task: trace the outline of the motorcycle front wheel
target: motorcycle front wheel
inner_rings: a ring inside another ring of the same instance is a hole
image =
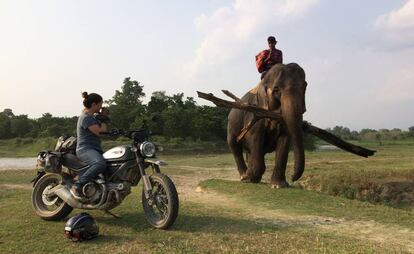
[[[177,192],[174,184],[168,176],[161,173],[156,173],[149,177],[151,184],[152,188],[151,193],[149,198],[147,200],[145,193],[145,188],[143,188],[142,195],[142,202],[145,215],[147,220],[154,228],[161,229],[166,229],[170,227],[175,221],[177,217],[179,208],[179,201]]]
[[[35,185],[32,194],[32,205],[36,213],[40,217],[45,220],[60,220],[65,218],[74,209],[57,196],[55,195],[47,195],[47,190],[51,189],[57,185],[61,182],[61,176],[57,174],[46,174],[40,178]]]

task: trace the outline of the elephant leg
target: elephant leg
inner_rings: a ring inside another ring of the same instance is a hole
[[[288,157],[289,151],[289,136],[287,135],[283,135],[278,138],[275,153],[275,167],[272,174],[270,183],[272,188],[281,188],[288,187],[289,185],[286,180],[286,176],[285,176]]]
[[[246,173],[247,177],[250,182],[256,183],[260,182],[265,171],[265,165],[263,147],[262,142],[260,142],[260,139],[251,139],[253,140],[249,146],[249,150],[250,152],[248,156],[248,169]]]
[[[228,144],[231,151],[235,160],[237,167],[237,169],[240,175],[241,180],[245,180],[247,178],[246,175],[247,167],[245,161],[243,157],[243,150],[242,145],[238,143],[236,137],[230,137],[228,140]]]

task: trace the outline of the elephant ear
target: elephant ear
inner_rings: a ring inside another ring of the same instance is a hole
[[[266,83],[265,83],[263,79],[262,81],[258,87],[257,92],[257,102],[259,107],[264,109],[268,109],[269,107],[269,103],[266,91],[267,89]]]

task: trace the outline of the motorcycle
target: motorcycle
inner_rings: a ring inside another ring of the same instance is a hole
[[[102,210],[116,217],[110,210],[120,205],[127,195],[131,193],[131,188],[137,185],[143,178],[142,203],[145,216],[150,225],[158,229],[167,229],[175,222],[179,208],[179,198],[173,181],[166,175],[161,172],[160,167],[167,164],[155,158],[157,147],[147,139],[153,134],[146,128],[141,128],[136,130],[124,131],[115,129],[106,134],[110,136],[124,136],[132,140],[132,144],[119,146],[110,149],[103,154],[107,164],[107,170],[96,178],[83,186],[82,190],[84,198],[76,200],[69,191],[77,176],[89,167],[89,166],[76,157],[76,137],[67,138],[59,137],[55,151],[41,151],[38,155],[38,169],[37,176],[33,180],[32,205],[37,215],[46,220],[60,220],[65,218],[74,208]],[[152,168],[152,174],[147,174],[148,168]]]

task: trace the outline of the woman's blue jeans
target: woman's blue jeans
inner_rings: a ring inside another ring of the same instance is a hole
[[[77,157],[89,165],[89,168],[85,171],[81,173],[78,182],[79,185],[82,186],[90,181],[101,173],[105,172],[106,166],[106,162],[102,155],[102,153],[96,150],[92,149],[80,149],[76,151]]]

